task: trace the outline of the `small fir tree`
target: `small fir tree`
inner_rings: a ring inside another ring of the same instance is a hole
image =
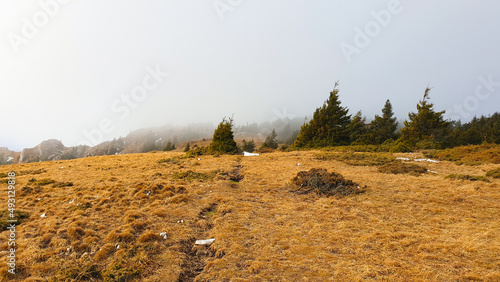
[[[171,151],[176,149],[176,148],[175,144],[171,141],[169,140],[163,150],[164,151]]]
[[[208,154],[235,154],[238,152],[238,148],[237,144],[234,140],[234,137],[232,129],[233,123],[233,118],[224,118],[218,126],[214,133],[212,141],[208,148]]]
[[[444,115],[445,111],[436,112],[433,108],[433,104],[427,101],[430,99],[429,94],[431,88],[427,87],[422,100],[417,105],[417,113],[409,112],[409,121],[404,122],[405,127],[401,129],[402,136],[400,137],[401,141],[411,145],[411,146],[415,146],[417,142],[424,141],[435,142],[440,143],[445,141],[444,139],[448,134],[450,126],[450,122],[444,120]]]
[[[255,148],[255,143],[253,139],[247,142],[244,138],[242,142],[243,143],[242,148],[243,151],[250,152],[250,153],[254,152]]]
[[[276,140],[277,135],[274,129],[273,129],[271,133],[267,136],[264,142],[261,147],[261,149],[266,148],[278,149],[278,145],[277,138]]]
[[[381,144],[390,139],[397,140],[397,136],[396,132],[398,124],[397,120],[394,116],[392,105],[388,98],[382,110],[382,116],[376,115],[374,119],[371,123],[369,133],[369,143],[374,144]]]

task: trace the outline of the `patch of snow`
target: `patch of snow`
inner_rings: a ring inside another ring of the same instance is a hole
[[[410,159],[408,158],[400,157],[395,158],[398,160],[410,161]]]
[[[439,163],[439,161],[430,159],[414,159],[414,161],[419,161],[417,162],[424,161],[436,163]]]
[[[245,156],[259,156],[259,154],[257,153],[252,153],[244,151],[243,154]]]
[[[215,240],[216,239],[206,239],[204,240],[196,240],[195,245],[208,245],[212,244]]]

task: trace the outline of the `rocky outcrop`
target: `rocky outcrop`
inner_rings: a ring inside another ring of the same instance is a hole
[[[62,154],[67,148],[63,145],[61,141],[53,139],[44,141],[33,148],[24,149],[21,154],[19,162],[24,163],[43,161],[47,161],[59,159]]]
[[[16,160],[16,152],[12,151],[11,151],[6,147],[0,147],[0,165],[13,164]]]

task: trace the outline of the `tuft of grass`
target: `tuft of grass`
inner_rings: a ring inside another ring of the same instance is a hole
[[[500,168],[495,169],[491,170],[486,173],[486,176],[494,178],[500,178]]]
[[[396,161],[395,157],[390,154],[384,153],[355,153],[351,152],[339,153],[333,153],[323,152],[314,154],[314,158],[325,161],[334,160],[341,161],[347,164],[355,166],[377,166],[386,164],[391,162]]]
[[[294,184],[300,187],[297,192],[300,194],[304,194],[312,192],[322,195],[331,196],[335,195],[346,196],[353,194],[363,193],[365,189],[361,189],[359,185],[350,180],[346,180],[342,175],[334,172],[328,173],[326,169],[316,168],[312,168],[311,170],[299,172],[292,180]]]
[[[451,174],[447,176],[446,175],[445,179],[461,180],[478,181],[490,182],[491,181],[487,178],[483,176],[468,175],[462,174]]]
[[[23,186],[20,190],[20,195],[23,196],[30,194],[36,194],[41,192],[42,190],[41,186],[37,186],[33,187],[29,186]]]
[[[173,157],[171,158],[161,159],[157,162],[160,164],[164,163],[171,164],[178,164],[180,163],[180,159],[177,157]]]
[[[380,166],[377,170],[382,173],[395,174],[408,174],[416,176],[427,172],[428,170],[424,167],[415,164],[411,164],[399,162],[393,162]]]
[[[30,185],[34,185],[43,186],[56,183],[56,181],[52,179],[46,178],[38,180],[34,178],[32,178],[28,181]]]
[[[57,182],[53,184],[52,187],[55,188],[69,187],[74,186],[73,182]]]
[[[158,234],[152,231],[147,231],[140,236],[137,241],[140,243],[144,243],[148,242],[157,241],[161,239],[161,236]]]
[[[133,242],[135,240],[135,236],[133,235],[134,231],[132,229],[128,229],[122,230],[121,228],[117,228],[109,233],[106,237],[107,241],[115,243],[121,242],[125,242],[125,243],[129,242]]]
[[[468,165],[478,165],[486,163],[500,164],[500,145],[486,144],[481,145],[476,145],[462,146],[449,149],[439,150],[432,150],[424,153],[425,157],[441,160],[454,162],[459,165],[463,164]]]
[[[97,251],[94,258],[98,261],[102,261],[108,258],[112,254],[116,251],[116,249],[115,245],[110,243],[106,243]]]

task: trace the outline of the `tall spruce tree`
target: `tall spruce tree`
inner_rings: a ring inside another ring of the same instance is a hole
[[[223,118],[217,129],[214,132],[213,138],[211,143],[208,148],[208,154],[235,154],[238,152],[238,148],[237,144],[234,140],[234,137],[232,129],[233,123],[233,118]]]
[[[444,120],[444,115],[445,111],[436,112],[433,108],[433,104],[427,101],[430,99],[429,94],[431,88],[427,87],[422,100],[417,105],[417,113],[409,112],[409,121],[404,122],[405,127],[401,129],[402,136],[401,137],[401,141],[406,142],[413,146],[420,141],[427,141],[439,143],[445,143],[445,139],[449,132],[450,126],[450,122]]]
[[[303,125],[299,134],[294,142],[293,146],[297,148],[306,148],[330,146],[343,145],[348,145],[350,140],[350,132],[349,130],[350,116],[346,107],[342,107],[339,98],[338,81],[330,94],[329,99],[324,103],[322,107],[316,109],[311,120]]]
[[[381,144],[387,140],[392,139],[397,139],[396,129],[398,125],[397,118],[394,116],[392,104],[391,104],[389,99],[387,99],[384,106],[382,110],[382,116],[376,115],[370,125],[369,142],[372,144]]]

